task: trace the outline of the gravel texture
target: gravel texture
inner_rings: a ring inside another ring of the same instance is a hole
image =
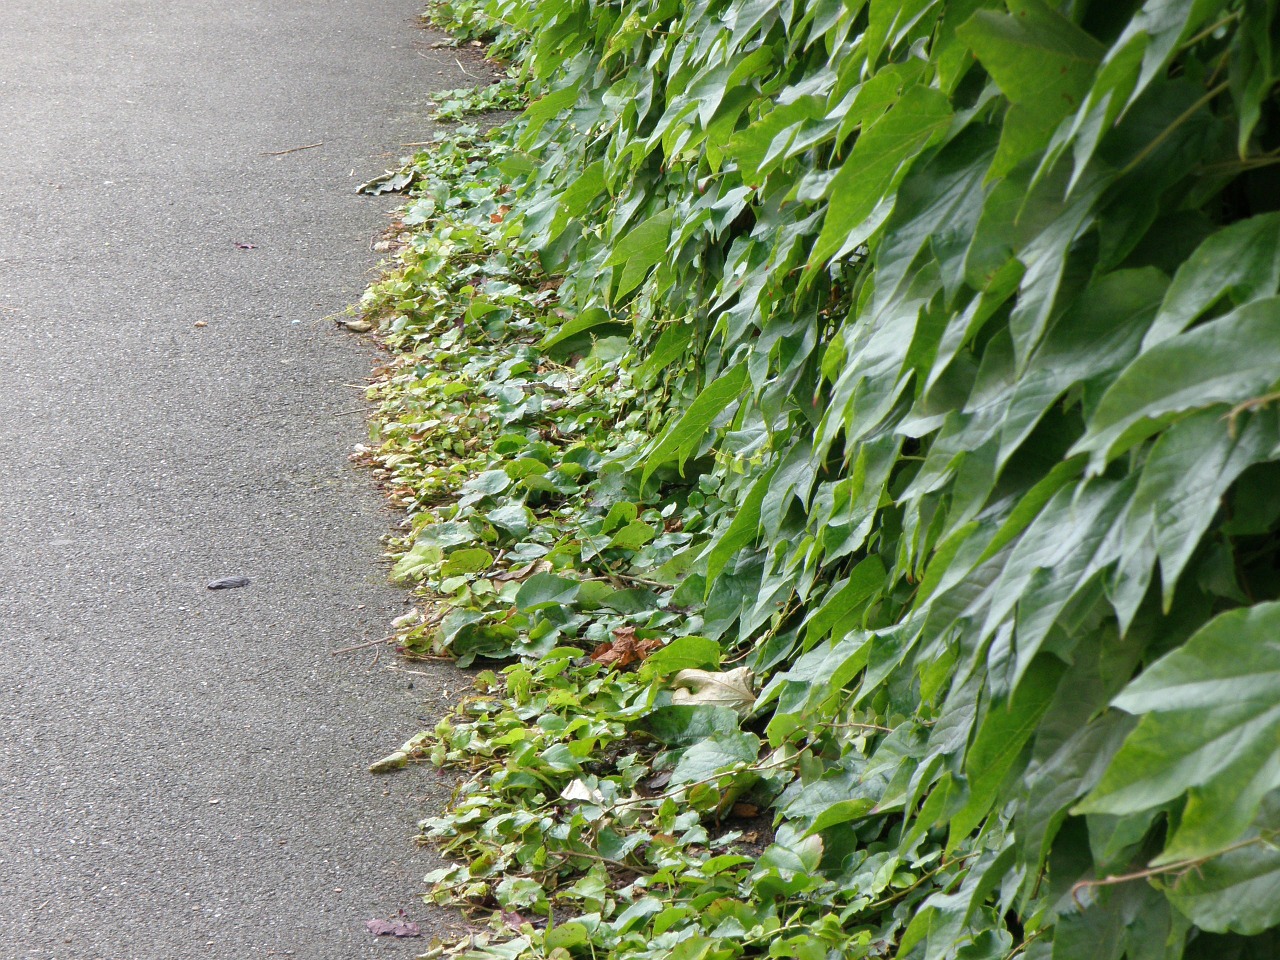
[[[414,896],[434,858],[410,843],[418,817],[444,794],[443,781],[423,767],[380,780],[364,768],[418,729],[462,682],[443,667],[421,675],[370,667],[371,652],[332,657],[328,651],[386,634],[405,597],[386,583],[379,542],[390,520],[370,482],[345,462],[364,432],[359,384],[373,360],[367,344],[323,319],[357,298],[376,260],[370,248],[392,202],[356,197],[352,189],[425,137],[428,92],[472,82],[455,57],[415,24],[420,0],[3,0],[0,4],[0,919],[1,960],[175,960],[205,958],[410,956],[428,942],[371,937],[364,922],[403,911],[429,935],[451,921]],[[209,591],[210,581],[245,575],[248,587]],[[320,142],[324,145],[274,157],[263,154]]]

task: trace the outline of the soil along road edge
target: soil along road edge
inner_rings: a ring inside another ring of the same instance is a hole
[[[415,28],[415,0],[273,2],[133,4],[97,0],[17,1],[0,7],[0,437],[0,919],[0,954],[7,958],[329,958],[411,953],[426,941],[374,940],[364,921],[406,910],[430,934],[433,921],[414,895],[433,859],[408,843],[433,782],[426,774],[374,779],[364,767],[415,727],[429,679],[364,670],[367,660],[329,657],[328,650],[384,634],[405,598],[385,583],[378,542],[389,520],[371,483],[348,468],[344,457],[363,437],[362,396],[342,386],[365,378],[370,358],[358,340],[320,320],[359,297],[387,204],[354,195],[353,186],[394,162],[404,141],[422,140],[428,92],[469,82],[453,57]],[[247,576],[248,587],[208,591],[210,580]],[[445,672],[425,696],[442,697]]]

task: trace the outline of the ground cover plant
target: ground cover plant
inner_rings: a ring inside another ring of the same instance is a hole
[[[528,105],[517,122],[483,139],[466,131],[414,159],[404,266],[366,300],[400,357],[382,387],[378,456],[409,519],[396,570],[439,601],[405,640],[409,652],[515,662],[480,673],[476,696],[401,753],[468,771],[454,808],[425,827],[459,862],[435,876],[438,896],[490,916],[491,928],[462,947],[473,956],[965,958],[1272,958],[1280,953],[1280,589],[1276,541],[1280,512],[1280,156],[1275,3],[925,0],[699,0],[455,0],[435,12],[446,24],[495,41]]]

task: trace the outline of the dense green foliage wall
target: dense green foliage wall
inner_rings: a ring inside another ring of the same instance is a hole
[[[717,477],[720,507],[686,553],[677,601],[703,610],[700,633],[740,653],[765,684],[754,721],[775,749],[824,724],[848,734],[780,803],[781,817],[823,840],[821,870],[856,886],[854,848],[888,851],[882,871],[937,838],[940,868],[891,948],[898,957],[1209,958],[1280,956],[1280,606],[1280,185],[1279,32],[1275,0],[1008,0],[537,0],[486,0],[476,20],[519,65],[534,100],[521,119],[523,157],[508,160],[524,237],[563,280],[558,297],[574,332],[626,322],[655,441],[624,464],[648,492]]]

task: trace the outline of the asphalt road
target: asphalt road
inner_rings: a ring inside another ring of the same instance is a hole
[[[410,844],[418,816],[443,793],[439,780],[421,768],[378,780],[363,768],[417,730],[458,679],[369,669],[369,654],[330,657],[329,650],[386,633],[405,596],[386,584],[378,540],[390,520],[370,482],[345,461],[364,433],[358,390],[372,360],[368,347],[322,319],[358,297],[375,259],[370,249],[389,204],[353,195],[353,186],[391,164],[405,142],[424,139],[427,93],[469,82],[458,62],[414,24],[421,0],[3,0],[0,4],[0,960],[176,960],[205,958],[410,956],[427,942],[371,938],[363,923],[404,909],[429,932],[440,923],[414,896],[433,857]],[[252,579],[247,589],[208,592],[206,581],[242,573]],[[321,146],[276,157],[263,154],[320,142]]]

